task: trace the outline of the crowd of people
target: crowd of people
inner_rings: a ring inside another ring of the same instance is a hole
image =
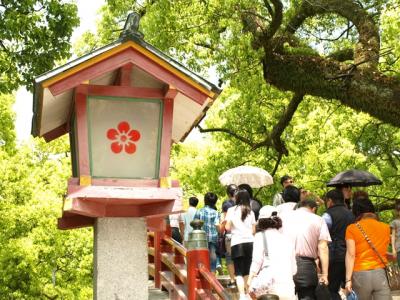
[[[210,271],[221,273],[221,257],[225,258],[226,268],[230,278],[230,287],[237,287],[241,299],[263,299],[263,294],[273,294],[284,300],[298,299],[303,300],[318,299],[318,287],[323,286],[333,300],[341,299],[354,291],[360,300],[385,300],[392,299],[384,268],[390,257],[400,259],[400,205],[396,206],[397,218],[389,225],[380,221],[373,204],[365,191],[357,191],[353,193],[350,186],[342,186],[331,189],[320,199],[304,189],[297,188],[290,176],[280,178],[283,190],[272,198],[273,205],[262,206],[261,202],[253,198],[252,188],[247,184],[227,186],[227,198],[221,205],[221,214],[217,209],[218,196],[210,191],[204,195],[204,207],[197,209],[199,200],[194,197],[189,198],[189,210],[181,215],[175,215],[170,221],[173,238],[183,244],[187,242],[191,228],[190,223],[194,218],[204,221],[203,229],[207,236],[210,259]],[[316,213],[320,205],[325,205],[325,211],[321,216]],[[387,252],[391,243],[391,256]]]

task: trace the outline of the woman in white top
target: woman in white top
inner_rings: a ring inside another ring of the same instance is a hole
[[[256,222],[255,220],[255,216],[250,206],[250,195],[246,190],[242,189],[235,193],[236,205],[228,209],[226,217],[226,222],[225,226],[226,230],[230,231],[232,235],[231,242],[231,254],[234,264],[237,287],[240,294],[240,299],[247,299],[245,295],[246,290],[245,290],[247,279],[249,273],[252,257],[254,235]]]
[[[261,285],[264,287],[268,284],[268,293],[278,295],[280,300],[291,300],[296,299],[295,294],[295,286],[293,278],[297,271],[294,244],[278,230],[282,227],[282,221],[277,215],[277,208],[272,206],[264,206],[260,211],[256,234],[253,245],[252,263],[248,280],[248,284],[250,288],[250,293],[254,289]],[[261,275],[256,279],[257,274]]]

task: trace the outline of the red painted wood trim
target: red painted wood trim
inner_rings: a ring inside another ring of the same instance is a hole
[[[165,217],[161,217],[157,216],[158,217],[150,216],[146,218],[147,227],[149,231],[159,232],[164,231],[166,230],[166,226]]]
[[[177,88],[177,90],[181,92],[202,106],[208,97],[208,96],[199,90],[184,81],[180,78],[154,62],[144,55],[131,48],[128,48],[112,56],[107,58],[102,61],[76,73],[53,84],[49,88],[54,97],[55,96],[75,87],[83,82],[96,78],[105,73],[112,71],[129,63],[132,63],[161,81]]]
[[[192,86],[183,81],[178,77],[167,70],[151,61],[151,60],[142,54],[134,50],[135,65],[137,66],[161,81],[166,83],[172,86],[176,87],[176,89],[184,94],[194,101],[201,105],[207,100],[208,96]]]
[[[89,151],[88,142],[89,136],[88,136],[87,113],[87,109],[86,105],[87,97],[87,86],[81,85],[75,89],[75,108],[77,127],[78,159],[78,163],[79,171],[78,169],[79,176],[85,175],[90,176],[90,166]]]
[[[170,152],[172,141],[172,136],[173,114],[173,109],[174,101],[171,99],[164,99],[163,117],[162,132],[161,148],[160,155],[160,164],[159,177],[168,177],[169,173],[170,159]]]
[[[160,203],[153,203],[137,205],[134,204],[130,205],[119,205],[115,203],[111,204],[105,204],[104,202],[105,208],[105,217],[145,217],[157,214],[166,214],[172,210],[173,205],[174,201],[164,201],[161,206]]]
[[[63,230],[68,229],[73,229],[91,226],[93,226],[95,220],[94,218],[78,215],[74,215],[70,216],[64,216],[61,218],[59,218],[57,224],[58,228]]]
[[[154,202],[146,204],[141,203],[141,205],[134,201],[129,204],[120,204],[116,201],[111,202],[104,200],[105,201],[91,200],[78,198],[72,200],[72,209],[63,212],[69,215],[79,215],[93,218],[104,217],[145,217],[155,215],[168,215],[172,211],[174,200],[164,201],[161,206],[159,202]]]
[[[195,249],[191,250],[188,250],[186,254],[187,262],[187,273],[188,295],[188,300],[197,300],[197,294],[196,289],[205,289],[209,290],[210,286],[207,281],[200,277],[199,278],[198,266],[200,263],[206,266],[210,266],[209,252],[208,249]]]
[[[64,124],[60,126],[55,128],[52,130],[44,134],[43,133],[43,137],[47,143],[67,133],[68,131],[67,124]]]
[[[161,232],[154,232],[154,247],[155,251],[154,258],[155,274],[154,279],[155,287],[157,288],[161,288],[161,278],[160,273],[162,264],[161,259],[161,244],[162,238],[164,234]]]
[[[164,96],[164,92],[162,89],[148,88],[139,87],[117,86],[92,85],[87,85],[88,89],[88,95],[93,96],[101,96],[124,97],[136,98],[153,99],[162,99]]]
[[[101,203],[83,200],[81,199],[73,199],[72,209],[66,212],[73,214],[96,218],[101,217],[105,217],[106,215],[105,211],[106,211],[105,203]]]
[[[128,63],[132,61],[132,50],[126,49],[120,52],[116,55],[114,55],[98,63],[88,67],[76,73],[53,84],[49,88],[50,92],[55,96],[75,87],[84,82],[93,79],[113,70],[117,69]]]
[[[199,272],[204,279],[210,284],[211,289],[215,291],[221,299],[229,299],[229,295],[226,293],[224,288],[218,280],[210,271],[210,266],[205,266],[204,264],[200,263],[199,262],[198,268]],[[211,293],[211,290],[208,291]],[[217,299],[216,297],[213,298]]]
[[[176,88],[172,87],[168,87],[168,89],[166,90],[164,98],[171,99],[175,99],[175,98],[177,95],[178,94],[178,90]]]
[[[122,86],[131,86],[131,77],[132,73],[133,65],[132,63],[128,63],[120,68],[119,73],[119,79],[117,85]]]

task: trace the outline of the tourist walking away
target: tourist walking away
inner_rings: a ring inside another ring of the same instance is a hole
[[[250,205],[251,209],[254,213],[256,221],[257,219],[258,221],[259,212],[262,206],[263,206],[261,202],[257,199],[253,197],[253,190],[250,185],[246,184],[241,184],[237,187],[240,189],[244,189],[245,190],[249,193],[250,197]]]
[[[329,264],[328,279],[329,283],[328,287],[331,294],[332,300],[341,300],[339,293],[340,287],[344,288],[345,280],[345,267],[346,245],[345,236],[347,227],[354,222],[354,216],[350,210],[345,205],[343,193],[338,189],[334,189],[327,192],[324,198],[327,211],[322,216],[328,227],[332,241],[329,245]]]
[[[285,235],[289,236],[292,242],[295,246],[296,259],[297,265],[297,272],[294,278],[296,292],[299,300],[306,300],[315,299],[315,290],[319,281],[328,285],[328,275],[329,255],[328,244],[331,240],[328,228],[324,220],[319,216],[314,213],[317,207],[316,201],[307,199],[298,203],[299,208],[290,213],[286,212],[282,218],[282,230]],[[318,280],[317,267],[316,261],[318,258],[320,262],[322,272]]]
[[[254,213],[251,209],[250,204],[250,194],[245,189],[240,189],[235,195],[236,205],[228,209],[226,216],[226,222],[225,226],[226,230],[230,231],[232,235],[231,242],[231,254],[234,264],[237,287],[240,295],[240,300],[247,299],[246,293],[247,281],[248,276],[252,259],[253,243],[256,223]]]
[[[221,234],[221,225],[219,224],[218,223],[217,230],[218,228],[217,233],[218,233],[216,247],[216,273],[217,271],[220,275],[222,274],[221,255],[224,253],[220,253],[219,249]],[[215,204],[210,207],[216,211],[218,211],[218,210],[215,202]],[[221,216],[219,213],[219,219],[221,222]]]
[[[169,215],[169,224],[171,228],[171,238],[178,242],[182,244],[183,226],[184,226],[183,223],[182,215],[180,214],[173,214]]]
[[[290,202],[291,203],[296,203],[300,202],[300,196],[301,198],[300,189],[293,185],[289,185],[284,188],[282,195],[284,202],[286,203]]]
[[[204,197],[204,207],[198,210],[195,214],[194,219],[199,219],[204,222],[203,229],[206,233],[208,244],[209,253],[210,259],[210,267],[211,271],[215,274],[216,270],[217,259],[216,252],[218,233],[220,220],[220,216],[218,212],[215,208],[218,199],[217,195],[211,192],[207,192]]]
[[[349,225],[346,231],[346,287],[347,292],[354,290],[360,300],[387,300],[392,299],[384,268],[387,261],[386,254],[390,240],[390,229],[389,225],[379,221],[373,204],[369,199],[367,193],[362,191],[354,192],[352,210],[356,220],[355,224]]]
[[[258,222],[256,228],[257,233],[255,235],[253,246],[252,263],[250,268],[250,272],[248,280],[249,292],[266,289],[265,292],[269,294],[274,294],[278,296],[280,300],[291,300],[296,299],[295,294],[295,287],[293,277],[297,271],[294,244],[279,230],[282,226],[282,221],[277,214],[277,209],[273,206],[265,206],[261,208]]]
[[[282,177],[281,176],[280,183],[281,184],[283,189],[290,185],[293,185],[293,180],[291,176],[287,175],[286,175]],[[286,202],[284,201],[283,196],[283,190],[282,192],[276,193],[273,198],[273,206],[277,206]]]
[[[199,201],[198,198],[193,196],[189,198],[189,207],[186,212],[182,214],[182,217],[184,225],[184,245],[186,245],[189,237],[189,233],[192,232],[193,229],[190,224],[194,218],[195,214],[197,210],[197,206]]]
[[[227,287],[230,288],[236,287],[235,278],[234,265],[231,256],[231,239],[232,235],[230,231],[224,230],[225,250],[226,250],[225,255],[225,259],[228,272],[230,278],[230,282]],[[235,206],[235,193],[237,192],[238,188],[236,185],[232,184],[227,186],[227,190],[226,190],[228,198],[222,204],[221,224],[223,229],[225,228],[225,221],[227,212],[229,208]]]
[[[395,206],[395,218],[391,223],[390,225],[391,229],[391,237],[392,253],[393,257],[397,257],[397,262],[400,267],[400,200],[397,200]]]

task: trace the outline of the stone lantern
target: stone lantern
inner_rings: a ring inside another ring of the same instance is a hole
[[[58,222],[59,229],[69,229],[94,225],[95,281],[94,293],[96,299],[147,299],[147,249],[146,228],[160,226],[162,216],[181,210],[181,190],[178,182],[169,178],[170,150],[172,142],[183,141],[193,127],[198,124],[221,90],[143,40],[143,35],[138,31],[139,16],[133,13],[129,15],[123,31],[118,40],[42,75],[36,78],[35,83],[32,134],[50,141],[69,133],[72,163],[72,176],[69,180],[62,216]]]

